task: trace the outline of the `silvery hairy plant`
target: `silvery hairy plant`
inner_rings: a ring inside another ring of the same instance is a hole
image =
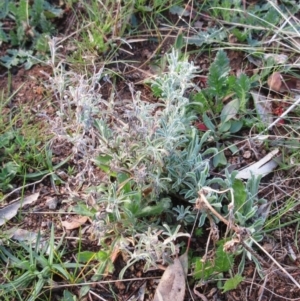
[[[62,147],[68,143],[72,144],[72,154],[76,161],[82,161],[81,167],[78,166],[79,173],[76,176],[81,182],[87,179],[91,181],[92,169],[92,160],[95,156],[97,143],[94,132],[94,126],[95,118],[99,116],[100,112],[100,106],[104,101],[100,92],[101,88],[99,82],[103,76],[103,67],[98,70],[95,68],[89,76],[85,71],[83,74],[69,70],[67,71],[63,60],[60,60],[57,64],[58,50],[63,46],[59,46],[58,41],[56,38],[49,39],[49,46],[51,54],[51,58],[48,63],[52,68],[52,75],[47,74],[49,79],[45,86],[53,92],[56,102],[55,104],[57,109],[53,118],[41,112],[38,114],[47,119],[50,124],[50,128],[54,135],[51,141],[51,145],[56,148],[60,146]]]
[[[203,146],[210,134],[206,133],[200,138],[192,122],[197,118],[189,108],[189,100],[185,94],[187,90],[194,87],[192,80],[196,75],[197,68],[185,58],[180,58],[179,53],[174,50],[167,57],[169,70],[152,82],[152,87],[161,94],[158,103],[148,103],[141,100],[139,92],[135,92],[131,86],[132,99],[119,101],[112,98],[109,102],[102,102],[101,110],[102,114],[94,123],[96,135],[98,139],[98,155],[95,159],[95,163],[112,178],[113,182],[95,187],[96,198],[108,214],[100,220],[95,222],[95,228],[101,228],[112,229],[115,222],[126,224],[126,230],[119,231],[124,242],[124,236],[129,235],[130,229],[128,221],[132,224],[130,235],[134,238],[136,250],[131,250],[129,246],[123,243],[118,246],[131,256],[127,264],[132,264],[138,260],[145,259],[147,267],[152,266],[156,258],[151,255],[161,253],[166,258],[174,254],[174,249],[165,248],[164,235],[155,244],[149,243],[154,236],[149,234],[160,230],[159,217],[163,212],[168,212],[171,203],[169,195],[180,195],[192,203],[196,201],[198,190],[207,184],[207,178],[209,174],[209,158],[217,153],[217,149],[211,148],[203,151]],[[148,227],[143,229],[136,219],[148,216]],[[155,217],[155,225],[151,225],[151,217]],[[101,242],[101,236],[105,235],[103,231],[98,240]]]
[[[196,74],[197,68],[185,58],[181,60],[178,53],[174,49],[167,57],[169,70],[152,82],[152,87],[161,92],[160,102],[156,103],[148,103],[140,99],[140,93],[132,91],[132,101],[113,102],[104,105],[102,117],[97,120],[95,124],[98,131],[97,135],[99,139],[99,155],[95,161],[102,169],[109,170],[110,175],[127,174],[125,181],[131,184],[130,193],[134,190],[143,191],[150,188],[151,193],[149,198],[142,198],[143,207],[150,202],[160,203],[161,193],[167,194],[171,192],[182,194],[188,200],[194,201],[197,197],[197,191],[205,184],[209,169],[209,160],[202,158],[212,155],[218,151],[214,149],[210,149],[201,154],[202,145],[209,136],[205,134],[200,140],[197,132],[192,123],[196,117],[188,111],[189,99],[185,96],[186,90],[193,87],[192,80]],[[100,200],[105,202],[109,200],[101,188]],[[125,196],[121,188],[120,195]],[[113,119],[113,123],[107,122]],[[119,220],[121,215],[117,214]]]
[[[216,148],[207,148],[205,144],[211,135],[209,131],[203,133],[201,137],[192,124],[196,117],[189,109],[189,100],[186,96],[187,91],[194,87],[192,81],[197,73],[197,69],[186,57],[182,58],[174,49],[167,57],[169,70],[151,82],[154,90],[159,91],[160,97],[158,103],[149,103],[141,100],[140,93],[133,90],[131,86],[132,98],[120,100],[112,95],[108,100],[102,99],[100,82],[104,79],[103,69],[95,70],[90,76],[64,70],[62,63],[55,65],[56,47],[55,40],[50,41],[54,76],[49,77],[49,86],[56,96],[58,107],[56,118],[50,120],[56,140],[62,143],[69,142],[73,144],[73,153],[81,158],[86,164],[79,174],[86,180],[97,168],[108,174],[101,184],[90,188],[87,195],[92,195],[101,214],[95,218],[94,225],[100,242],[107,233],[113,233],[120,238],[133,237],[138,250],[132,251],[130,245],[122,244],[118,246],[131,256],[129,263],[133,263],[138,259],[145,259],[148,267],[156,260],[154,254],[163,254],[164,259],[174,254],[174,248],[166,248],[165,240],[167,235],[163,232],[155,246],[149,242],[160,227],[160,215],[164,212],[170,212],[171,202],[170,195],[180,196],[192,204],[196,202],[198,192],[205,186],[216,184],[225,189],[234,186],[234,180],[230,174],[224,179],[209,179],[210,159],[219,152]],[[224,195],[220,196],[212,193],[206,197],[215,209],[221,212]],[[178,215],[178,220],[193,222],[193,217],[189,210],[179,207],[172,212]],[[200,227],[204,224],[207,214],[204,210],[200,217],[198,225]],[[148,217],[146,224],[139,221],[142,217]],[[237,219],[242,220],[243,216],[236,213]]]

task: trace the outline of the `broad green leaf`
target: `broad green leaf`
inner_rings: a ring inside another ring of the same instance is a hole
[[[239,225],[241,226],[245,226],[246,222],[246,219],[244,215],[237,211],[236,213],[235,211],[235,217],[237,220]]]
[[[2,24],[0,21],[0,42],[2,42],[2,41],[7,43],[9,41],[9,37],[8,36],[2,28]]]
[[[236,133],[241,130],[241,129],[243,126],[243,120],[232,120],[230,124],[231,124],[229,131],[231,133]]]
[[[240,106],[240,102],[239,99],[234,99],[228,103],[224,106],[222,111],[221,114],[221,119],[222,123],[224,123],[231,119],[236,117],[236,116],[239,111]]]
[[[215,126],[211,121],[209,117],[208,117],[206,113],[204,113],[202,117],[203,119],[204,124],[206,125],[209,130],[214,131],[215,131]]]
[[[92,217],[97,213],[97,210],[93,208],[88,207],[87,204],[82,202],[78,201],[74,207],[73,205],[73,211],[78,214],[87,216]]]
[[[72,294],[72,293],[67,290],[64,290],[63,295],[63,299],[60,300],[63,301],[75,301],[77,300],[76,296]]]
[[[233,35],[237,38],[239,42],[245,42],[247,38],[248,34],[248,30],[244,29],[244,31],[242,31],[235,27],[231,31]]]
[[[104,261],[108,259],[109,259],[109,254],[107,252],[103,251],[99,250],[101,251],[96,252],[96,259],[100,261]]]
[[[219,123],[218,130],[220,133],[224,133],[229,132],[231,126],[231,122],[229,121],[225,122],[222,122],[220,125]]]
[[[227,160],[225,156],[224,151],[221,151],[217,153],[213,158],[213,163],[214,167],[217,167],[221,165],[225,165],[227,164]]]
[[[214,273],[214,269],[211,262],[209,261],[203,262],[202,263],[201,258],[194,258],[195,262],[195,266],[194,273],[193,275],[196,280],[200,280],[198,279],[204,280],[204,281],[209,279],[213,274]]]
[[[106,173],[111,175],[111,176],[116,176],[116,173],[113,173],[111,174],[110,165],[110,161],[112,160],[112,156],[103,154],[101,154],[95,159],[95,163],[100,169]]]
[[[0,3],[0,19],[3,20],[8,15],[9,11],[9,2],[11,1],[7,0],[2,0],[2,3]],[[3,23],[0,23],[0,28],[2,24]],[[0,36],[1,38],[1,34]]]
[[[223,40],[227,37],[227,34],[225,30],[221,28],[221,29],[214,27],[208,27],[206,31],[199,31],[197,34],[190,37],[186,38],[186,42],[189,44],[195,45],[200,47],[204,44],[211,44],[216,42],[218,43]]]
[[[193,97],[194,102],[192,103],[195,104],[195,108],[197,111],[198,112],[203,113],[210,109],[210,102],[206,95],[204,90],[203,90],[199,92]]]
[[[224,293],[231,290],[236,289],[241,282],[246,278],[241,276],[242,275],[237,274],[232,278],[228,279],[224,284],[222,293]]]
[[[60,8],[57,8],[52,5],[51,5],[49,1],[43,1],[44,13],[47,19],[50,19],[62,17],[64,10]]]
[[[157,204],[152,206],[148,206],[141,208],[139,212],[136,212],[135,216],[138,217],[155,216],[157,216],[161,214],[167,209],[169,208],[169,205],[166,203],[159,203]]]
[[[24,21],[27,22],[28,20],[28,4],[29,6],[28,0],[22,0],[19,2],[19,6],[18,6],[16,19],[20,22],[19,25],[21,25],[21,23],[20,21]]]
[[[236,144],[232,144],[228,146],[228,149],[233,153],[231,154],[235,154],[240,151],[239,150],[239,149]]]
[[[223,240],[218,243],[218,247],[216,251],[215,260],[216,261],[209,261],[203,262],[202,263],[201,258],[194,258],[195,263],[194,278],[197,279],[207,280],[210,278],[215,276],[216,274],[229,271],[232,267],[233,266],[234,258],[233,254],[229,254],[223,251],[224,240]]]
[[[90,286],[89,285],[85,285],[80,288],[79,297],[81,298],[87,295],[87,294],[90,290]]]
[[[142,193],[139,191],[134,191],[125,195],[129,197],[129,198],[128,202],[125,202],[125,208],[130,211],[130,216],[131,214],[134,216],[139,215],[141,207],[141,205]]]
[[[103,261],[107,260],[109,257],[108,253],[105,252],[100,250],[101,251],[96,252],[88,251],[83,251],[77,254],[77,258],[78,262],[86,263],[90,261],[90,260],[94,260]]]
[[[36,15],[37,19],[39,16],[39,15],[43,13],[43,3],[46,1],[42,0],[35,0],[32,6],[31,13],[32,11],[32,14]],[[37,21],[36,19],[35,21]]]
[[[179,16],[189,16],[190,12],[182,7],[177,5],[173,5],[175,6],[170,7],[169,12],[172,14],[177,14]]]
[[[13,66],[17,66],[19,63],[20,62],[17,56],[13,56],[5,55],[6,56],[2,56],[0,59],[4,66],[8,69],[9,69]]]

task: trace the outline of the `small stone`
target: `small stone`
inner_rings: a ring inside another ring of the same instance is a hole
[[[48,225],[48,221],[43,221],[41,224],[41,226],[42,228],[46,228]]]
[[[58,200],[57,197],[54,197],[50,198],[46,200],[46,204],[50,210],[54,210],[56,209],[58,204]]]
[[[123,282],[119,281],[117,281],[116,280],[115,285],[119,290],[125,290],[126,288],[126,287]]]
[[[248,150],[244,152],[243,157],[243,158],[247,159],[251,158],[251,151]]]

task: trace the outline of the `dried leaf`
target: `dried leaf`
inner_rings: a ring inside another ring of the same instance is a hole
[[[267,82],[270,89],[274,91],[279,92],[281,90],[282,84],[282,77],[280,73],[279,72],[275,72],[270,76],[269,77]]]
[[[182,301],[184,300],[186,284],[185,281],[185,273],[181,262],[179,258],[175,258],[174,263],[169,266],[165,271],[156,290],[156,292],[153,301]]]
[[[272,105],[269,99],[263,95],[256,91],[251,91],[251,94],[254,101],[255,107],[260,119],[266,126],[270,125],[273,121],[272,112]]]
[[[275,149],[272,151],[260,160],[257,162],[247,167],[242,170],[240,170],[236,176],[237,179],[248,179],[252,177],[252,175],[257,176],[262,175],[260,176],[264,176],[273,171],[278,165],[278,159],[277,161],[273,160],[273,159],[277,153],[278,155],[279,149]]]
[[[169,9],[169,12],[174,15],[177,14],[179,16],[189,16],[190,14],[191,13],[187,10],[179,6],[175,5],[173,6]]]
[[[12,239],[19,241],[25,241],[32,242],[36,241],[36,239],[38,235],[37,233],[22,229],[17,229],[14,233],[12,237]]]
[[[1,209],[0,210],[0,226],[4,224],[7,221],[13,218],[17,213],[19,208],[32,203],[36,201],[37,200],[39,196],[39,192],[37,193],[35,193],[21,200],[16,201],[12,203]]]
[[[280,64],[285,64],[287,62],[288,58],[288,56],[284,54],[276,54],[272,53],[270,54],[264,54],[264,59],[266,60],[270,58],[271,57],[272,57],[275,63]]]
[[[186,251],[185,253],[180,256],[179,259],[181,263],[185,276],[186,277],[187,277],[188,271],[188,255]]]
[[[84,224],[88,219],[88,217],[86,216],[82,216],[76,219],[75,218],[71,221],[62,221],[63,228],[64,226],[66,230],[72,230],[78,228]]]

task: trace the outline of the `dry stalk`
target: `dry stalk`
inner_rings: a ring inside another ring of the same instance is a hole
[[[212,189],[208,187],[204,187],[198,192],[199,196],[196,204],[200,207],[211,212],[220,220],[227,225],[228,229],[233,230],[236,234],[239,240],[235,240],[235,243],[239,243],[250,253],[261,261],[261,263],[270,268],[270,264],[268,263],[244,242],[247,239],[249,239],[265,253],[268,257],[300,290],[300,284],[296,281],[294,277],[287,272],[269,253],[262,247],[257,242],[245,228],[240,227],[233,224],[227,220],[213,208],[206,198],[205,194],[207,191],[211,191],[215,192],[219,194],[224,193],[230,190],[232,194],[232,201],[233,197],[232,189],[228,189],[223,191],[217,191]]]

